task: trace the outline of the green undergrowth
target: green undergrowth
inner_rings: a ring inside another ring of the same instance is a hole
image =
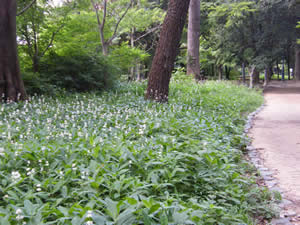
[[[257,224],[256,218],[270,218],[273,214],[270,203],[273,199],[269,192],[257,186],[249,165],[244,161],[242,151],[246,141],[242,134],[245,121],[245,114],[254,110],[263,103],[261,94],[241,86],[236,86],[229,83],[211,82],[201,84],[175,79],[171,84],[169,104],[160,104],[144,100],[145,84],[121,84],[117,90],[100,94],[73,94],[59,98],[43,97],[34,97],[27,103],[0,105],[0,224],[29,224],[33,225],[52,224],[146,225],[197,224]]]

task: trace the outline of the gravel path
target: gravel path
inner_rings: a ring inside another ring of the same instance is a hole
[[[274,179],[272,184],[276,184],[276,188],[282,192],[285,200],[282,206],[281,220],[279,219],[271,224],[295,224],[300,225],[300,82],[290,81],[272,81],[265,91],[265,106],[261,112],[255,118],[254,123],[249,135],[253,140],[252,145],[256,150],[264,168],[270,169],[267,177],[271,175]]]

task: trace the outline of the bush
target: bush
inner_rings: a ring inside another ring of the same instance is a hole
[[[113,84],[117,77],[117,70],[104,56],[94,55],[87,55],[68,55],[66,56],[50,55],[46,63],[42,66],[41,71],[43,74],[47,74],[51,75],[50,80],[51,83],[59,87],[64,88],[67,90],[85,91],[94,90],[101,90],[111,88]]]
[[[40,67],[40,73],[24,72],[23,77],[26,89],[29,94],[39,93],[40,94],[52,94],[58,90],[64,89],[68,91],[75,91],[84,92],[94,90],[99,91],[111,88],[117,79],[117,68],[103,56],[86,54],[84,55],[68,55],[62,56],[55,54],[50,54],[42,60]]]
[[[29,72],[23,72],[22,75],[22,79],[23,79],[27,94],[31,95],[38,94],[44,94],[53,95],[59,93],[59,92],[58,88],[54,85],[50,83],[49,79],[45,78],[47,77],[45,76],[42,77],[39,73]]]

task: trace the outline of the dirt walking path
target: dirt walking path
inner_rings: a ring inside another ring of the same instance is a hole
[[[291,224],[300,224],[300,82],[290,81],[272,81],[265,92],[265,106],[261,112],[256,117],[249,136],[253,139],[252,146],[259,152],[259,156],[264,164],[263,166],[267,168],[271,171],[277,185],[282,192],[285,199],[289,200],[287,204],[284,207],[286,211],[289,211],[291,218]]]

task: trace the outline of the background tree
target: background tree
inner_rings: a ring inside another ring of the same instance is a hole
[[[189,9],[188,30],[188,34],[187,43],[188,47],[187,58],[187,74],[190,75],[194,75],[197,80],[199,80],[202,78],[200,74],[199,54],[199,50],[200,26],[200,0],[191,0],[190,3]]]
[[[189,5],[190,1],[188,0],[170,0],[169,2],[167,14],[163,24],[158,45],[155,54],[149,76],[146,97],[147,99],[151,99],[160,102],[167,102],[168,100],[169,84],[177,53],[180,41],[183,28],[185,23]]]
[[[0,95],[2,100],[7,100],[16,101],[19,99],[26,99],[26,93],[24,87],[23,82],[20,75],[20,71],[18,58],[17,54],[16,31],[16,12],[17,8],[16,4],[16,0],[1,0],[0,3]]]
[[[133,1],[134,0],[126,1],[121,0],[113,2],[115,1],[102,0],[102,1],[91,0],[92,5],[95,11],[98,25],[99,29],[99,32],[103,55],[108,55],[109,51],[109,47],[117,36],[120,24],[127,14],[129,10],[133,5]],[[109,37],[105,37],[105,28],[107,21],[109,15],[111,19],[115,19],[114,24],[114,26],[110,26],[112,33]],[[112,9],[110,13],[108,10],[109,9],[108,5],[109,4],[111,5],[110,9]],[[118,4],[118,6],[115,5]],[[122,9],[125,8],[125,10]]]

